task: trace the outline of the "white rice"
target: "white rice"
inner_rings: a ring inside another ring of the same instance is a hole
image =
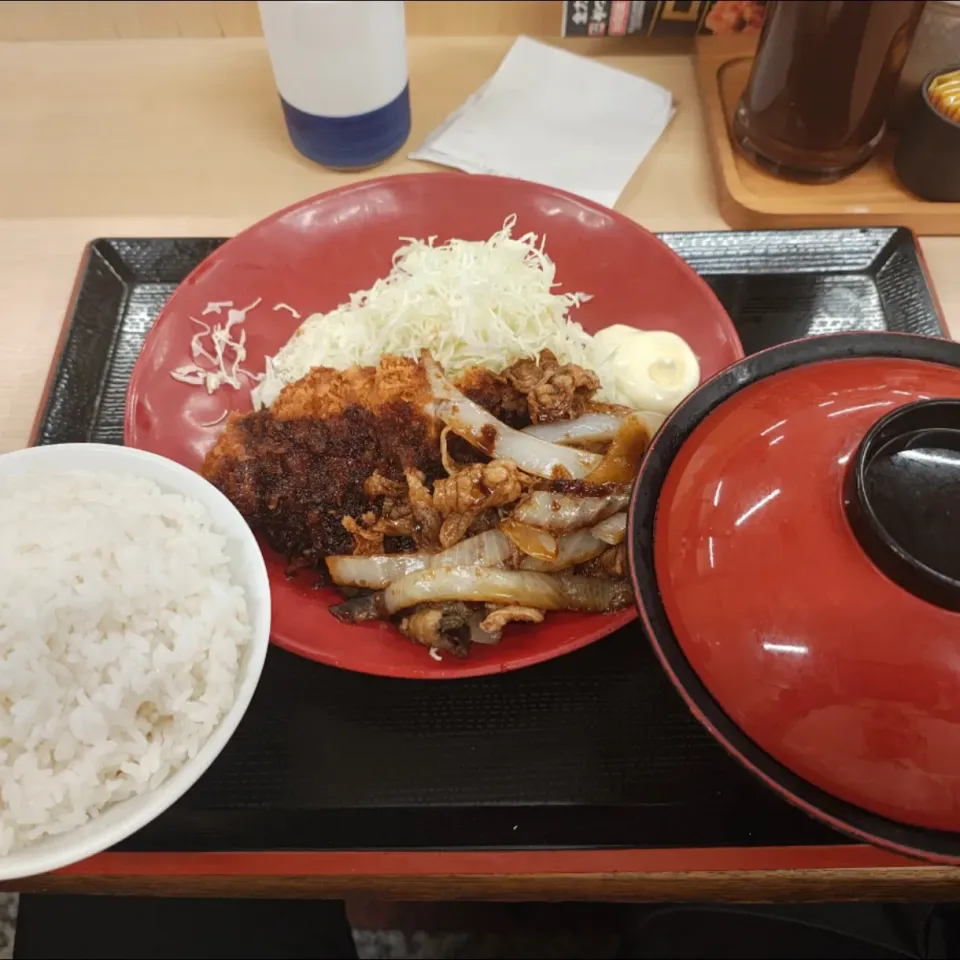
[[[69,472],[57,476],[29,475],[0,483],[0,856],[45,835],[61,833],[81,825],[108,806],[157,786],[200,749],[235,699],[240,656],[251,635],[244,591],[231,581],[225,537],[215,532],[207,508],[182,496],[163,492],[155,482],[124,474]]]

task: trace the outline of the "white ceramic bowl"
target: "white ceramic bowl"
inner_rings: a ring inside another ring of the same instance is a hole
[[[135,449],[109,445],[80,443],[33,447],[0,456],[0,479],[35,472],[58,473],[69,470],[105,471],[137,475],[154,481],[166,491],[179,493],[202,503],[209,511],[218,532],[226,536],[233,578],[246,592],[253,638],[242,656],[235,702],[197,755],[155,789],[107,808],[102,814],[81,827],[64,834],[41,839],[0,859],[0,882],[42,873],[74,863],[120,842],[159,816],[181,798],[213,762],[232,736],[249,705],[261,674],[269,642],[270,618],[270,592],[265,565],[256,540],[238,511],[218,490],[193,471],[165,458]]]

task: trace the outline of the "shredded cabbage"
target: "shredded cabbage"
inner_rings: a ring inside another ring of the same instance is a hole
[[[207,304],[201,315],[222,313],[223,308],[228,308],[226,323],[206,322],[195,317],[188,318],[200,329],[191,339],[191,354],[193,362],[180,366],[170,373],[172,378],[188,385],[205,387],[208,394],[212,394],[225,384],[229,384],[235,391],[241,388],[240,374],[255,382],[263,378],[244,369],[240,365],[246,358],[246,331],[240,328],[249,313],[263,301],[259,298],[244,309],[233,309],[233,301],[212,302]],[[234,340],[233,327],[239,328],[238,338]],[[210,350],[204,346],[204,338],[210,339]],[[217,421],[205,426],[214,426]]]
[[[516,216],[510,216],[490,239],[478,242],[455,239],[437,246],[435,236],[425,240],[401,238],[404,245],[395,252],[391,272],[366,291],[352,293],[349,300],[327,314],[311,314],[275,356],[267,359],[264,380],[252,391],[255,408],[271,404],[285,384],[298,380],[316,366],[346,369],[354,365],[376,365],[385,353],[416,359],[427,348],[451,379],[477,364],[498,372],[520,357],[536,357],[543,348],[550,348],[561,361],[592,367],[591,338],[567,313],[590,297],[586,294],[556,292],[555,266],[545,252],[545,239],[532,232],[513,239]]]

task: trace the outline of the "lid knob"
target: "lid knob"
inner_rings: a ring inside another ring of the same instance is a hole
[[[884,416],[864,435],[847,470],[844,483],[844,508],[851,527],[863,550],[889,578],[918,597],[944,608],[960,612],[960,400],[941,399],[912,402]]]

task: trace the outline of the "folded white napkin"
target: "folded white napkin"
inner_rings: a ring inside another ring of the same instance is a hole
[[[521,36],[509,51],[494,76],[426,137],[422,145],[409,156],[474,173],[489,173],[525,179],[567,190],[612,207],[632,174],[661,135],[674,110],[670,91],[642,78]]]

